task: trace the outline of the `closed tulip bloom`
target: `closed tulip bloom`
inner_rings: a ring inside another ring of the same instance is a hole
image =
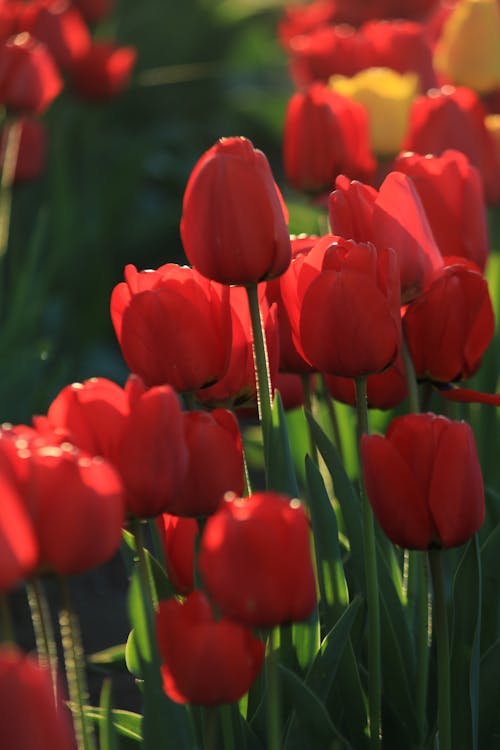
[[[390,249],[377,250],[371,243],[357,243],[339,238],[322,252],[321,271],[312,279],[303,293],[298,332],[302,349],[307,359],[318,370],[328,374],[349,377],[358,377],[381,372],[395,362],[401,345],[399,270],[396,253]],[[310,261],[320,249],[317,245],[308,256]],[[306,260],[303,269],[309,264]]]
[[[200,546],[199,567],[206,590],[223,615],[248,626],[269,627],[288,622],[304,620],[311,614],[316,602],[316,587],[311,555],[309,522],[300,502],[272,492],[260,492],[245,498],[228,495],[220,508],[206,523]]]
[[[466,379],[475,373],[494,334],[494,314],[486,280],[478,268],[472,264],[457,258],[455,263],[448,265],[436,273],[426,290],[407,307],[403,319],[403,327],[418,379],[439,382],[449,382]]]
[[[242,440],[237,420],[231,412],[224,409],[216,409],[210,413],[201,411],[185,412],[182,416],[185,443],[187,448],[187,466],[184,478],[168,507],[169,513],[190,517],[205,516],[215,512],[227,491],[231,491],[239,495],[244,491],[244,466]]]
[[[198,522],[193,518],[186,518],[164,513],[156,518],[156,522],[163,548],[166,569],[169,580],[179,594],[186,594],[194,588],[194,565],[195,543],[198,532]]]
[[[250,630],[226,618],[216,619],[205,596],[199,591],[194,591],[182,602],[176,599],[161,602],[156,618],[156,626],[164,690],[171,699],[179,703],[209,706],[235,702],[245,695],[257,677],[263,661],[265,647],[262,641],[253,636]]]
[[[434,53],[434,63],[436,70],[453,83],[469,87],[484,95],[500,87],[500,47],[498,43],[500,36],[500,9],[497,0],[463,0],[454,7],[445,23]]]
[[[284,130],[284,165],[286,177],[292,188],[312,193],[319,193],[331,190],[337,175],[343,173],[350,177],[368,181],[373,177],[376,164],[369,147],[369,126],[367,114],[363,106],[319,83],[313,85],[303,92],[296,92],[289,102],[286,112]]]
[[[412,549],[447,548],[463,544],[482,526],[485,512],[483,483],[472,430],[466,422],[453,422],[444,417],[431,414],[400,416],[391,422],[385,437],[377,435],[362,435],[361,452],[364,478],[369,499],[378,522],[391,541],[401,547]]]
[[[63,83],[52,57],[44,45],[36,40],[27,31],[11,38],[0,46],[0,103],[10,112],[18,114],[40,114],[44,112],[61,91]]]
[[[59,700],[55,703],[50,671],[39,664],[38,660],[21,652],[17,648],[4,646],[0,650],[0,701],[2,708],[0,715],[0,734],[4,750],[75,750],[76,745],[71,724],[69,709]]]
[[[287,226],[288,214],[280,192],[273,178],[269,164],[264,154],[254,148],[251,142],[244,138],[231,137],[221,139],[202,156],[191,173],[183,199],[183,212],[180,229],[185,252],[191,264],[205,277],[226,284],[252,284],[281,275],[290,263],[291,249]]]
[[[220,380],[227,370],[231,348],[231,313],[229,303],[229,290],[204,278],[196,270],[167,263],[155,271],[138,272],[134,266],[128,265],[125,270],[125,282],[116,285],[111,298],[111,317],[124,358],[131,371],[141,376],[147,386],[168,384],[180,392],[188,392],[203,388]]]
[[[80,13],[69,0],[41,0],[41,1],[27,5],[20,20],[22,27],[47,47],[58,66],[63,70],[68,70],[76,60],[86,53],[92,43],[89,31]]]
[[[489,252],[489,244],[486,212],[481,178],[476,168],[472,166],[465,154],[455,150],[445,150],[440,157],[428,154],[424,156],[411,152],[405,152],[399,155],[393,164],[395,169],[410,176],[422,202],[433,234],[442,256],[461,256],[473,262],[484,272]]]
[[[72,87],[76,94],[83,99],[97,101],[109,99],[121,93],[129,85],[137,55],[136,48],[129,46],[118,46],[112,41],[99,40],[92,43],[85,53],[75,61],[71,68],[70,74]]]
[[[372,242],[378,249],[391,248],[398,254],[402,303],[406,303],[416,296],[426,285],[433,271],[442,266],[443,261],[416,189],[409,177],[399,172],[392,172],[387,175],[378,192],[367,186],[362,186],[355,181],[349,182],[343,175],[336,180],[336,189],[329,197],[329,210],[330,224],[334,233],[359,242]]]

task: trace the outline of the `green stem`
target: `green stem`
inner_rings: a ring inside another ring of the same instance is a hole
[[[414,365],[410,354],[406,338],[403,333],[401,352],[408,394],[409,410],[412,413],[419,413],[420,409],[419,398],[418,383],[416,377]]]
[[[277,640],[279,632],[279,628],[273,628],[269,634],[266,664],[267,710],[267,750],[281,750],[281,702],[277,655]]]
[[[2,638],[2,642],[6,644],[15,644],[15,634],[13,620],[7,594],[2,592],[0,595],[0,621]]]
[[[66,577],[59,578],[60,585],[61,603],[59,614],[59,624],[64,657],[65,667],[69,696],[72,706],[73,719],[78,750],[95,750],[94,738],[84,711],[84,707],[88,702],[88,692],[86,683],[84,655],[77,616],[73,608],[68,581]]]
[[[252,326],[253,342],[253,351],[257,390],[257,396],[259,416],[262,426],[265,461],[267,470],[268,453],[266,447],[272,423],[272,395],[270,378],[268,354],[258,296],[258,284],[253,284],[246,287],[247,296]]]
[[[28,602],[30,608],[38,658],[41,664],[45,666],[49,669],[51,676],[54,695],[57,701],[57,674],[58,670],[57,657],[57,650],[50,612],[47,600],[43,586],[39,578],[36,577],[26,583],[26,590]]]
[[[378,589],[378,576],[374,518],[365,488],[360,454],[359,459],[363,515],[363,537],[368,616],[368,689],[369,711],[370,746],[374,750],[381,747],[381,662],[380,609]],[[358,450],[360,446],[361,435],[368,434],[368,414],[366,390],[366,377],[355,378],[358,439]]]
[[[449,639],[447,610],[442,567],[442,551],[430,549],[428,555],[432,580],[434,599],[434,627],[436,635],[438,682],[438,726],[439,750],[451,750],[452,746],[451,733],[450,680],[450,662]]]
[[[11,213],[12,195],[12,189],[18,157],[22,126],[19,120],[6,118],[4,129],[5,146],[2,157],[2,171],[0,181],[0,261],[7,252],[9,238]]]
[[[304,409],[312,415],[313,413],[313,406],[309,375],[301,375],[302,388],[304,397]],[[309,421],[307,422],[308,428],[309,448],[311,456],[316,463],[318,463],[318,452],[317,448]]]
[[[135,517],[132,521],[132,532],[134,537],[139,574],[141,581],[141,587],[146,598],[145,604],[152,617],[152,615],[155,610],[155,597],[152,589],[149,572],[149,568],[145,552],[145,546],[142,520]]]
[[[326,407],[332,431],[335,446],[342,461],[343,461],[343,451],[342,440],[337,417],[334,401],[330,395],[326,382],[325,376],[322,373],[321,378],[324,402]]]
[[[219,706],[219,712],[222,730],[224,750],[236,750],[236,747],[233,729],[233,724],[231,712],[231,704],[223,704]]]
[[[411,551],[412,562],[417,571],[418,582],[417,597],[417,645],[416,704],[417,717],[420,733],[421,747],[423,747],[427,729],[426,717],[429,664],[429,654],[432,626],[431,616],[432,610],[428,587],[428,574],[425,556],[419,551]]]

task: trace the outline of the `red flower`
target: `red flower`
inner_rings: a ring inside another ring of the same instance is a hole
[[[404,331],[417,376],[420,379],[442,382],[468,379],[478,368],[482,357],[494,334],[494,314],[486,281],[477,267],[465,260],[448,258],[449,265],[436,272],[426,290],[406,308],[403,320]]]
[[[441,90],[434,89],[414,101],[410,113],[410,118],[407,136],[403,145],[403,150],[412,151],[421,154],[431,153],[438,156],[448,149],[453,149],[463,152],[469,160],[480,172],[483,182],[486,199],[489,203],[496,203],[500,198],[500,166],[493,138],[487,129],[484,120],[486,112],[478,97],[471,89],[449,86],[444,86]]]
[[[191,174],[184,195],[181,234],[186,254],[192,265],[206,277],[225,284],[252,284],[281,275],[290,263],[291,250],[287,224],[287,212],[280,192],[273,178],[269,164],[264,154],[254,148],[249,139],[232,137],[221,139],[201,157]]]
[[[188,456],[187,467],[184,480],[168,508],[168,512],[176,515],[193,517],[208,515],[215,512],[227,490],[242,495],[244,488],[244,469],[242,439],[236,418],[231,412],[223,409],[217,409],[209,413],[197,411],[183,413],[184,437]]]
[[[182,594],[186,594],[194,588],[194,562],[195,542],[198,531],[198,522],[192,518],[184,518],[164,513],[157,517],[156,522],[162,543],[167,573],[169,580],[177,591]]]
[[[378,250],[370,243],[359,243],[332,236],[325,236],[307,255],[296,260],[296,269],[301,264],[296,276],[297,298],[293,299],[288,288],[284,300],[288,310],[295,343],[306,359],[320,372],[347,377],[356,377],[380,372],[391,365],[397,357],[401,341],[399,271],[395,252],[389,249]]]
[[[256,390],[255,371],[252,347],[252,328],[246,292],[243,288],[231,287],[229,291],[232,321],[232,346],[228,369],[225,375],[214,385],[197,392],[197,399],[205,404],[236,408],[256,405]],[[265,284],[259,287],[259,300],[268,350],[271,381],[273,383],[277,372],[279,361],[279,342],[276,305],[268,306],[265,296]]]
[[[431,547],[453,547],[464,543],[482,526],[485,511],[483,484],[472,429],[465,422],[453,422],[443,417],[430,414],[400,416],[391,422],[385,437],[374,435],[363,435],[361,442],[363,470],[368,496],[377,519],[385,533],[394,544],[411,549],[427,549]]]
[[[405,152],[399,155],[394,164],[395,169],[410,176],[416,188],[423,205],[433,233],[442,256],[461,256],[473,262],[484,271],[489,252],[488,233],[482,183],[479,173],[470,163],[466,155],[458,151],[446,150],[439,156],[428,155],[423,156],[410,152]]]
[[[71,66],[71,80],[74,90],[80,97],[90,100],[97,100],[108,99],[122,92],[129,84],[133,68],[136,61],[137,53],[134,47],[117,47],[114,43],[100,40],[93,43],[91,47]]]
[[[313,193],[319,193],[331,190],[337,175],[343,173],[350,177],[369,181],[374,174],[376,163],[370,151],[370,138],[367,113],[364,107],[356,102],[333,91],[326,86],[318,83],[301,92],[295,93],[287,105],[284,129],[284,166],[287,180],[295,189]]]
[[[55,703],[50,674],[48,670],[40,665],[37,660],[20,652],[17,648],[3,646],[0,650],[0,701],[2,708],[0,715],[0,734],[4,750],[73,750],[76,746],[71,726],[69,711],[61,702]]]
[[[21,27],[42,43],[46,45],[59,67],[64,70],[69,70],[76,61],[87,52],[91,44],[91,38],[87,27],[79,11],[67,0],[41,0],[26,6],[21,15]]]
[[[346,238],[351,238],[358,242],[373,242],[378,249],[393,248],[398,256],[400,272],[401,296],[404,303],[415,297],[427,283],[433,271],[442,266],[443,261],[430,227],[423,207],[415,187],[408,177],[398,172],[391,172],[383,182],[378,192],[368,187],[355,182],[350,183],[343,175],[336,180],[336,189],[329,197],[329,215],[332,232]]]
[[[314,608],[316,600],[316,588],[311,556],[309,522],[300,502],[272,492],[260,492],[243,499],[228,494],[219,510],[207,520],[200,547],[199,567],[207,592],[224,615],[249,626],[265,627],[306,619]]]
[[[177,702],[210,706],[237,701],[248,691],[259,673],[264,655],[264,644],[252,635],[248,629],[225,618],[216,620],[204,595],[198,591],[190,594],[183,603],[176,599],[161,602],[156,619],[157,635],[162,665],[163,688],[171,699]]]
[[[23,117],[19,119],[19,125],[21,129],[20,136],[19,149],[14,178],[14,182],[20,182],[31,181],[37,179],[44,169],[46,161],[47,151],[47,134],[44,126],[41,121],[27,117]],[[3,152],[5,145],[5,129],[2,129],[0,136],[0,152]]]
[[[205,387],[221,379],[227,369],[231,348],[231,316],[228,290],[204,278],[193,269],[167,264],[154,271],[137,272],[134,266],[128,265],[125,270],[125,283],[118,284],[113,291],[111,299],[111,315],[116,334],[125,360],[132,371],[140,375],[147,386],[170,384],[179,392],[186,392]]]
[[[114,0],[73,0],[73,3],[78,9],[88,23],[94,24],[100,21],[104,17],[110,13],[114,4]]]
[[[40,114],[46,109],[60,92],[63,85],[62,80],[50,54],[45,46],[25,32],[10,39],[0,47],[0,103],[10,111],[17,113]]]

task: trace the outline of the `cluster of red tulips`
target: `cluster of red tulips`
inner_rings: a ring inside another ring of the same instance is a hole
[[[287,208],[265,155],[243,137],[221,138],[195,165],[185,191],[180,231],[189,267],[170,263],[143,272],[130,265],[110,296],[111,320],[130,375],[124,386],[99,377],[66,386],[32,425],[4,425],[0,431],[0,584],[4,593],[26,580],[39,595],[43,576],[68,577],[99,566],[116,554],[124,535],[138,563],[131,587],[132,635],[127,646],[127,664],[142,686],[145,710],[140,740],[148,750],[175,736],[176,747],[235,747],[235,725],[252,747],[287,748],[307,738],[308,747],[354,748],[431,747],[437,735],[440,749],[480,748],[475,676],[479,675],[476,621],[454,673],[458,688],[451,684],[445,550],[467,544],[457,575],[480,567],[477,536],[487,513],[481,469],[470,424],[428,411],[431,403],[446,410],[452,401],[499,401],[497,396],[460,387],[477,372],[494,334],[494,311],[485,274],[489,253],[485,198],[496,203],[500,195],[500,153],[480,97],[446,65],[445,45],[454,48],[455,67],[461,15],[474,5],[495,6],[500,50],[500,9],[494,0],[464,0],[443,9],[434,2],[407,2],[403,9],[410,19],[427,14],[427,21],[380,21],[366,16],[402,15],[402,4],[319,1],[285,12],[279,29],[299,88],[286,113],[284,141],[285,172],[291,186],[313,195],[328,219],[328,233],[289,237]],[[101,12],[91,3],[60,4],[41,0],[28,6],[12,2],[1,6],[18,33],[0,49],[0,96],[9,110],[40,112],[59,91],[60,79],[43,41],[80,91],[90,95],[114,89],[119,79],[85,78],[99,58],[80,13]],[[0,652],[0,696],[6,696],[9,710],[0,714],[0,736],[7,736],[7,750],[65,750],[74,747],[47,638],[41,666],[11,649]],[[368,107],[336,90],[332,76],[352,76],[375,66],[416,77],[401,154],[393,143],[377,165]],[[297,407],[297,393],[306,406],[309,440],[305,487],[298,483],[283,409]],[[358,481],[350,483],[342,465],[342,439],[334,416],[338,401],[356,406],[359,450]],[[93,740],[78,669],[74,692],[69,664],[68,682],[78,748],[91,749]],[[255,480],[245,460],[245,429],[259,417],[266,489],[251,490]],[[401,641],[417,652],[413,686],[401,647],[399,655],[410,707],[391,689],[388,662]],[[209,708],[233,703],[237,713],[221,713],[221,735],[205,729],[208,714],[177,713],[178,703]],[[10,718],[19,701],[45,743],[35,744],[30,733],[9,735]],[[367,409],[398,409],[383,435],[370,434]],[[471,726],[458,745],[452,724],[463,702]],[[123,725],[108,706],[95,715],[110,730]],[[322,408],[331,416],[330,440],[315,419]],[[455,604],[455,639],[468,637]],[[492,96],[500,85],[500,57],[490,87]],[[144,544],[145,526],[161,545]],[[161,703],[155,691],[161,681],[168,703]],[[349,719],[349,710],[359,710],[357,726]],[[337,703],[343,690],[352,706]],[[388,642],[380,623],[396,637]],[[437,674],[437,699],[430,685]],[[82,49],[72,57],[76,38]]]

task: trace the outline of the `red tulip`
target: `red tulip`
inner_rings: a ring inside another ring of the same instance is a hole
[[[73,3],[78,9],[88,23],[94,24],[100,21],[104,17],[110,13],[114,4],[114,0],[73,0]]]
[[[19,148],[14,178],[15,183],[32,181],[38,178],[44,170],[47,156],[47,133],[45,128],[41,121],[27,117],[22,117],[19,121],[19,125],[21,129],[20,136]],[[2,153],[5,146],[5,129],[2,129],[0,136],[0,150]]]
[[[181,594],[186,594],[194,588],[194,564],[195,542],[198,531],[198,522],[193,518],[185,518],[164,513],[155,519],[162,543],[164,553],[167,575],[174,588]]]
[[[439,156],[447,149],[454,149],[464,153],[481,174],[486,198],[489,203],[494,203],[500,200],[500,182],[498,178],[500,166],[493,138],[487,129],[484,121],[486,112],[478,97],[471,89],[449,86],[431,90],[427,94],[415,100],[411,109],[408,133],[401,149],[422,154],[430,153]]]
[[[250,626],[264,627],[306,619],[314,608],[316,600],[316,588],[311,556],[309,522],[300,502],[272,492],[260,492],[243,499],[229,494],[220,509],[207,520],[200,546],[199,567],[206,590],[224,616]]]
[[[337,179],[336,189],[329,197],[329,214],[332,231],[340,236],[362,242],[373,242],[378,249],[393,248],[398,256],[400,271],[401,297],[404,304],[415,297],[427,283],[433,271],[442,266],[443,261],[430,227],[423,207],[415,187],[409,177],[398,172],[391,172],[383,182],[378,193],[370,188],[347,180],[343,175]]]
[[[281,275],[290,263],[291,250],[287,224],[287,212],[280,192],[273,178],[269,164],[264,154],[254,148],[249,139],[232,137],[221,139],[201,157],[191,174],[184,195],[181,234],[185,252],[191,264],[206,277],[225,284],[252,284]]]
[[[205,516],[215,512],[227,490],[241,495],[244,490],[244,466],[242,440],[237,421],[232,413],[224,409],[217,409],[209,413],[197,411],[183,413],[184,437],[188,455],[187,466],[184,479],[168,508],[169,513],[181,516]]]
[[[478,368],[482,357],[494,334],[494,316],[487,283],[479,269],[472,264],[457,258],[455,264],[450,257],[450,264],[437,272],[424,292],[407,307],[403,320],[404,331],[418,379],[445,382],[468,379]]]
[[[76,60],[86,53],[91,44],[91,38],[87,27],[80,13],[69,0],[39,0],[39,2],[29,4],[23,11],[20,21],[22,28],[46,46],[59,67],[64,70],[69,70]]]
[[[264,655],[264,643],[252,635],[251,631],[227,618],[215,619],[208,602],[201,592],[195,590],[183,603],[174,598],[160,603],[156,623],[164,690],[171,699],[177,702],[210,706],[237,701],[248,691],[259,673]]]
[[[410,152],[405,152],[399,155],[394,164],[395,169],[410,176],[416,188],[424,208],[439,249],[443,256],[461,256],[473,262],[484,271],[489,252],[489,242],[482,184],[479,173],[470,163],[466,155],[458,151],[446,150],[439,156],[428,155],[423,156]]]
[[[284,167],[287,180],[295,189],[313,193],[322,193],[332,189],[337,175],[343,173],[350,177],[369,181],[374,174],[376,163],[370,151],[370,138],[367,113],[362,105],[333,91],[328,87],[318,83],[301,92],[295,93],[289,101],[285,117],[284,136]]]
[[[40,665],[36,659],[22,653],[16,648],[3,646],[0,650],[0,701],[2,708],[0,715],[0,735],[2,739],[2,747],[6,750],[73,750],[76,746],[69,711],[60,701],[55,702],[50,674],[48,670]]]
[[[137,56],[135,48],[130,46],[124,47],[117,46],[112,42],[100,40],[93,43],[83,55],[75,61],[71,68],[71,81],[73,89],[81,98],[96,101],[108,99],[122,92],[129,84]]]
[[[11,38],[0,46],[0,103],[10,111],[16,113],[39,114],[46,110],[62,89],[63,83],[58,71],[50,54],[44,45],[25,32]]]
[[[414,549],[427,549],[433,547],[453,547],[464,543],[482,526],[485,511],[483,484],[472,429],[465,422],[453,422],[443,417],[430,414],[399,416],[391,422],[385,437],[374,435],[363,435],[361,442],[363,470],[368,496],[378,522],[391,541],[399,546]]]
[[[125,360],[132,371],[140,375],[148,386],[168,384],[181,393],[203,388],[220,380],[227,370],[231,348],[231,316],[228,290],[202,277],[196,270],[167,263],[155,271],[138,272],[134,266],[128,265],[125,270],[125,282],[116,285],[111,298],[111,315],[116,334]]]

